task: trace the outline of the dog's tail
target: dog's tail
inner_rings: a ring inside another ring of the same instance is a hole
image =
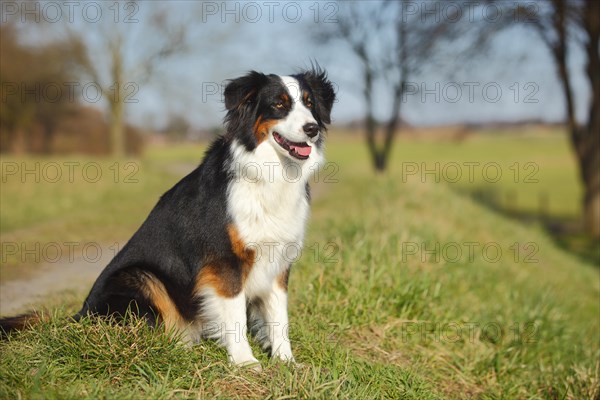
[[[21,331],[48,319],[49,318],[48,314],[36,311],[33,311],[11,317],[0,318],[0,340],[6,340],[10,334],[14,332]]]

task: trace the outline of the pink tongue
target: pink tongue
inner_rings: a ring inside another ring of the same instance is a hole
[[[309,146],[304,146],[300,147],[291,145],[293,146],[290,146],[296,153],[302,156],[309,156],[311,152],[311,147]]]

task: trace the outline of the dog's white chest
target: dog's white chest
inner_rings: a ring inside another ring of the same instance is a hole
[[[259,151],[252,161],[233,158],[239,163],[233,166],[236,171],[235,177],[228,188],[228,211],[245,246],[255,251],[255,261],[245,285],[246,294],[251,297],[270,290],[274,279],[301,256],[301,251],[306,222],[309,214],[309,204],[306,193],[306,179],[290,178],[291,173],[277,160],[271,158],[267,147],[263,152]]]
[[[296,185],[262,182],[251,183],[242,181],[233,183],[229,189],[228,208],[241,237],[247,245],[270,243],[285,244],[282,242],[297,242],[302,240],[306,220],[308,216],[308,203],[304,190],[300,190]]]

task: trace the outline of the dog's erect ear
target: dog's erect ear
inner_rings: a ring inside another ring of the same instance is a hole
[[[305,72],[301,74],[304,79],[311,89],[316,99],[316,107],[317,113],[323,122],[327,124],[331,123],[330,116],[333,104],[335,100],[335,92],[332,83],[327,78],[326,72],[317,67]]]
[[[232,110],[243,104],[250,103],[253,101],[261,86],[267,82],[267,78],[264,74],[254,71],[250,71],[248,74],[242,77],[231,80],[227,85],[224,91],[225,106],[227,110]]]

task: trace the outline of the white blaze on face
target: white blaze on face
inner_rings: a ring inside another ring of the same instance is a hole
[[[305,133],[303,129],[304,125],[311,123],[317,123],[311,112],[302,102],[302,93],[299,81],[291,76],[282,76],[280,77],[290,96],[292,104],[292,107],[288,115],[272,128],[277,132],[283,136],[288,140],[295,142],[306,142],[311,143],[310,139]]]

